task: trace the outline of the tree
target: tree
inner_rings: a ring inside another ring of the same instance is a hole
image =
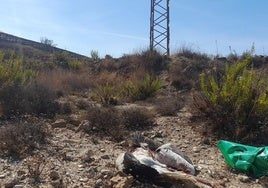
[[[54,44],[53,40],[51,40],[45,37],[41,37],[40,40],[41,43],[47,46],[54,47],[58,46],[55,44]]]

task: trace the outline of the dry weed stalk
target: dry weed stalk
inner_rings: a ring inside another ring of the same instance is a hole
[[[46,164],[46,160],[43,157],[43,156],[36,154],[38,155],[35,155],[31,157],[27,160],[27,165],[29,178],[31,178],[33,179],[35,183],[39,183],[40,181],[40,176],[42,173],[44,169]]]

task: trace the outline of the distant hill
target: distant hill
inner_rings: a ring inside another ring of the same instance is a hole
[[[69,57],[74,58],[83,59],[87,57],[76,53],[51,46],[38,42],[26,39],[9,34],[2,32],[0,32],[0,51],[13,51],[20,55],[27,56],[25,57],[31,58],[31,56],[36,56],[43,57],[42,60],[44,57],[48,57],[52,54],[65,52],[67,53]]]

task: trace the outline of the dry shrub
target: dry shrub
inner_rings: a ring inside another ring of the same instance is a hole
[[[167,58],[163,56],[158,52],[156,51],[144,50],[137,53],[129,55],[124,55],[123,57],[116,59],[106,58],[96,65],[95,66],[95,71],[100,72],[104,71],[111,72],[118,72],[122,75],[127,76],[131,74],[136,73],[142,71],[148,72],[151,74],[156,74],[163,70],[165,71],[168,60]]]
[[[85,110],[89,108],[90,106],[87,100],[83,99],[79,99],[76,104],[77,107],[81,110]]]
[[[154,125],[154,121],[153,120],[154,116],[150,111],[145,108],[140,108],[136,107],[132,108],[128,108],[122,111],[122,124],[129,130],[140,130],[147,129]]]
[[[199,74],[203,71],[208,70],[206,69],[211,69],[211,67],[208,61],[201,61],[193,59],[189,59],[185,57],[181,56],[183,57],[176,57],[172,63],[169,68],[169,74],[171,81],[172,85],[178,89],[186,89],[188,90],[194,87],[196,83],[198,83],[199,78]]]
[[[103,134],[110,137],[115,140],[122,140],[124,137],[125,133],[120,121],[119,114],[118,110],[112,107],[93,107],[89,109],[85,118],[89,121],[88,125],[83,127],[83,130],[87,133],[92,134],[93,132],[99,134]]]
[[[30,154],[32,151],[39,147],[40,144],[44,144],[46,142],[47,132],[42,125],[38,124],[23,123],[21,124],[10,124],[4,125],[0,127],[0,154],[2,155],[9,156],[17,158],[23,158]]]
[[[155,103],[157,113],[161,114],[163,116],[173,116],[177,115],[177,113],[180,109],[184,107],[184,102],[182,98],[174,97],[170,97],[172,96],[168,97],[157,98],[154,103]]]
[[[9,85],[3,86],[0,90],[0,98],[3,115],[4,117],[9,118],[13,116],[27,114],[44,115],[49,117],[53,117],[56,113],[58,111],[59,107],[56,101],[55,101],[57,97],[55,92],[54,92],[45,86],[35,82],[28,85]]]
[[[213,71],[217,69],[217,73],[221,73],[224,69],[225,65],[226,62],[221,62],[216,59],[215,60],[211,59],[208,55],[203,53],[197,52],[190,48],[186,47],[182,47],[179,51],[178,53],[173,56],[173,60],[169,67],[169,74],[172,85],[178,89],[183,89],[190,90],[190,89],[198,87],[200,73],[205,72],[209,72]]]
[[[96,134],[100,136],[106,136],[114,140],[119,141],[125,139],[129,131],[138,130],[142,130],[147,129],[154,125],[154,121],[153,120],[154,116],[150,111],[145,108],[128,108],[121,111],[114,107],[91,107],[84,118],[89,121],[82,126],[82,130],[89,134]]]
[[[200,62],[203,61],[209,61],[210,59],[207,54],[196,51],[190,47],[184,46],[182,46],[179,50],[176,55],[178,56],[182,56],[187,58],[190,59],[195,59],[195,60]]]
[[[60,113],[63,114],[70,114],[74,111],[73,110],[72,106],[70,102],[63,102],[65,103],[60,103]]]
[[[40,155],[36,154],[36,155],[30,157],[27,161],[28,174],[30,178],[31,178],[35,181],[32,183],[40,183],[41,179],[41,177],[40,177],[44,169],[46,162],[45,158]]]

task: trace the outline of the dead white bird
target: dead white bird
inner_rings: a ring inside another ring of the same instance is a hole
[[[189,158],[179,151],[174,148],[171,144],[165,144],[160,146],[156,148],[157,144],[153,144],[155,151],[151,151],[152,147],[145,143],[140,143],[140,147],[138,147],[131,152],[121,153],[116,160],[116,165],[119,170],[127,174],[130,174],[140,181],[151,182],[154,184],[166,187],[194,188],[222,188],[222,186],[216,183],[205,180],[194,176],[195,170],[193,165]]]
[[[132,175],[137,178],[141,180],[146,180],[153,181],[157,179],[161,174],[180,174],[183,172],[190,174],[195,174],[195,170],[193,165],[189,158],[182,153],[175,149],[171,144],[167,144],[161,145],[160,144],[148,139],[146,139],[139,134],[137,134],[134,139],[134,143],[132,144],[134,147],[132,152],[127,152],[120,154],[116,161],[116,165],[119,170]]]

